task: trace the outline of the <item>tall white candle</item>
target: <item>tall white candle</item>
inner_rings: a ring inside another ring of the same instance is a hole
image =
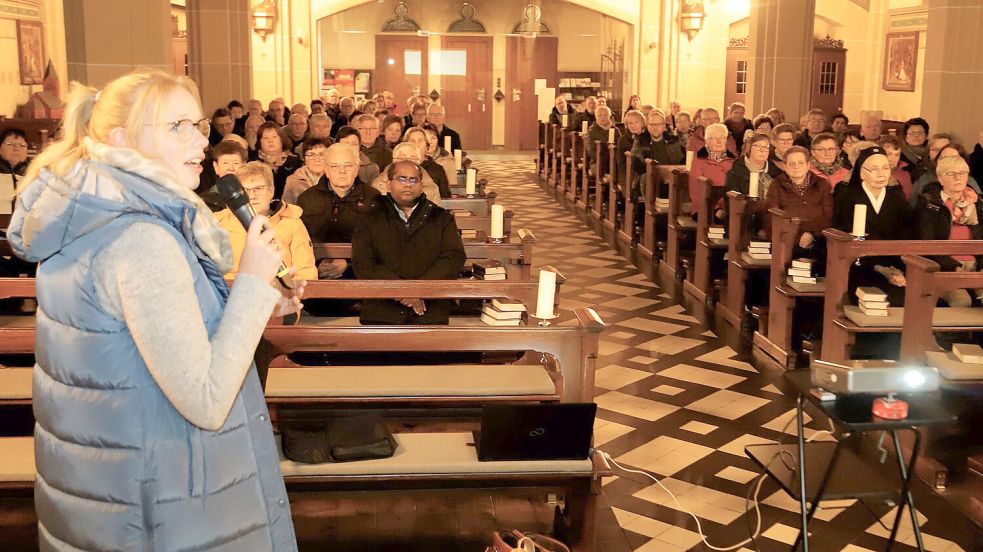
[[[462,151],[459,149],[453,151],[455,171],[460,172],[462,167]]]
[[[688,172],[692,169],[692,165],[694,157],[694,152],[689,150],[686,152],[686,156],[685,167]]]
[[[556,285],[556,272],[541,269],[539,275],[538,290],[536,312],[536,317],[542,319],[548,319],[553,317],[554,313],[554,305]]]
[[[759,194],[759,172],[751,172],[749,182],[749,197],[757,198]]]
[[[854,208],[853,226],[852,233],[855,236],[864,236],[866,232],[865,231],[866,218],[867,206],[862,204],[856,204]]]
[[[445,151],[451,151],[452,147],[452,143],[451,136],[445,136],[443,142],[443,146]]]
[[[477,169],[472,168],[467,170],[466,177],[465,195],[475,195],[476,185],[476,181]]]
[[[491,216],[489,238],[498,239],[504,238],[504,206],[499,204],[495,204],[491,206]]]
[[[568,114],[563,114],[561,117],[561,126],[565,128],[568,126]]]
[[[581,127],[581,131],[583,134],[587,134],[588,130],[588,121],[584,120],[586,121],[582,121]]]
[[[608,143],[612,145],[615,141],[615,128],[613,127],[608,130]]]

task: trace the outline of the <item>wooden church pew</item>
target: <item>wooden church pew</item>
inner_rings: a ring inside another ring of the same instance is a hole
[[[794,248],[800,232],[801,220],[775,207],[767,215],[772,217],[772,258],[769,288],[769,300],[767,309],[752,308],[752,313],[758,317],[758,328],[753,335],[753,346],[788,369],[795,368],[800,354],[793,346],[793,338],[795,330],[795,308],[800,299],[818,300],[823,297],[825,284],[822,280],[814,284],[797,284],[793,287],[786,272],[794,259]]]
[[[714,212],[724,196],[724,188],[720,186],[714,186],[713,182],[704,177],[699,177],[699,184],[704,198],[698,205],[698,217],[696,231],[696,243],[692,271],[688,271],[688,277],[683,283],[683,292],[694,298],[699,304],[708,305],[712,302],[713,285],[716,278],[713,270],[714,258],[727,250],[728,240],[712,240],[709,236],[709,228],[713,227],[718,228],[722,226],[714,223]]]
[[[983,255],[983,241],[917,240],[857,240],[851,235],[836,229],[827,229],[823,231],[827,242],[828,255],[824,298],[823,331],[820,359],[836,362],[844,362],[850,360],[856,333],[900,333],[902,326],[901,320],[903,309],[892,308],[889,317],[868,317],[859,313],[858,309],[851,305],[853,298],[847,297],[849,268],[856,259],[865,256],[938,255]],[[933,331],[971,331],[983,326],[983,309],[945,307],[934,310]]]
[[[747,283],[752,272],[769,271],[772,260],[752,259],[748,252],[748,246],[751,240],[755,238],[750,218],[758,211],[763,203],[759,198],[751,198],[732,191],[727,193],[728,213],[728,247],[727,278],[724,300],[717,304],[716,308],[723,321],[750,338],[750,333],[746,331],[750,321],[746,295]]]

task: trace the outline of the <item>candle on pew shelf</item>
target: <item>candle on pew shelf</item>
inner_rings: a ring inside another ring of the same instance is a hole
[[[493,204],[491,207],[491,216],[489,237],[493,239],[500,239],[504,238],[504,206],[500,204]]]
[[[685,166],[687,171],[689,171],[692,169],[692,165],[694,157],[694,152],[692,151],[687,151],[686,154]]]
[[[862,204],[858,204],[854,206],[854,211],[852,235],[857,237],[861,237],[865,235],[865,230],[867,206]]]
[[[759,195],[759,172],[751,172],[749,182],[749,197],[753,198],[757,198]]]
[[[475,195],[476,191],[476,181],[477,169],[472,168],[467,170],[465,190],[465,194],[470,196]]]
[[[554,315],[554,307],[556,284],[556,272],[541,269],[539,275],[538,290],[536,312],[536,318],[545,319],[551,319]]]
[[[460,172],[462,168],[462,152],[459,148],[453,151],[455,171]]]
[[[561,117],[561,126],[565,128],[568,126],[568,115],[564,113]]]
[[[615,141],[615,128],[613,127],[608,130],[608,143],[612,145]]]
[[[443,144],[444,150],[450,152],[452,149],[452,143],[451,136],[445,136],[443,142]]]
[[[582,135],[583,134],[587,134],[588,130],[588,121],[584,120],[586,121],[582,121],[581,128]]]

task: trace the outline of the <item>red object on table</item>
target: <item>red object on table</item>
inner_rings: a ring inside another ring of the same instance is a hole
[[[901,420],[907,417],[909,408],[908,403],[903,400],[897,399],[890,396],[877,398],[873,401],[872,410],[873,415],[880,418],[890,420]]]

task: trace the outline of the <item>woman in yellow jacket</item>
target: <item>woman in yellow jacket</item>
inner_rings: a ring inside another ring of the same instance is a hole
[[[271,226],[275,229],[277,239],[281,246],[283,263],[287,266],[297,267],[295,279],[302,280],[316,280],[318,276],[312,244],[306,228],[300,218],[303,211],[300,207],[277,200],[273,201],[274,189],[273,175],[269,166],[255,161],[243,165],[236,174],[248,196],[250,203],[257,215],[268,215]],[[234,279],[238,272],[239,263],[246,240],[246,230],[228,208],[214,214],[221,225],[229,234],[233,253],[233,268],[225,275],[225,279]]]

